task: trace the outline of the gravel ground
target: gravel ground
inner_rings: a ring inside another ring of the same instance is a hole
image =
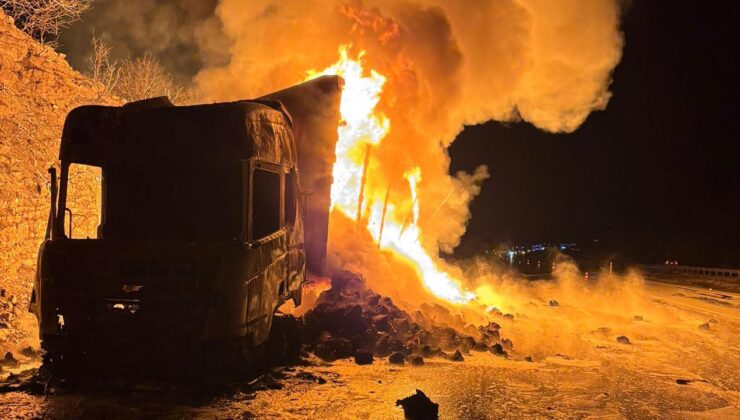
[[[611,318],[602,331],[569,331],[580,343],[554,351],[536,353],[532,362],[525,361],[526,354],[514,352],[510,358],[497,357],[490,353],[471,352],[462,363],[436,358],[426,359],[424,366],[392,365],[385,359],[376,359],[372,365],[358,366],[350,358],[327,363],[314,358],[311,365],[288,368],[249,386],[236,385],[219,389],[188,388],[157,384],[143,384],[118,390],[66,391],[47,396],[15,392],[0,393],[0,418],[77,418],[81,417],[140,418],[403,418],[403,412],[394,403],[420,389],[440,406],[440,417],[465,419],[515,417],[577,418],[740,418],[740,296],[701,289],[648,282],[645,287],[651,305],[663,308],[676,318],[671,320],[635,319],[632,314],[621,319]],[[620,344],[615,338],[622,335],[628,336],[631,344]],[[710,329],[699,328],[697,322],[705,318]],[[525,330],[527,319],[515,321]],[[587,316],[588,311],[572,307]],[[556,310],[568,310],[567,304]]]

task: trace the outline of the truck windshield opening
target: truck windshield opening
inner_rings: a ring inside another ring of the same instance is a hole
[[[106,167],[104,173],[105,193],[103,234],[105,238],[164,240],[195,240],[226,241],[239,239],[242,231],[243,198],[241,169],[238,163],[219,162],[207,163],[200,162],[188,164],[167,162],[167,164],[149,162],[145,164]]]

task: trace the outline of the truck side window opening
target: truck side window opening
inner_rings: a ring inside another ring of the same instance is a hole
[[[255,168],[252,177],[252,239],[257,240],[267,236],[277,231],[281,228],[280,223],[281,198],[280,179],[279,173],[266,170],[259,168]]]
[[[64,214],[64,233],[69,234],[71,222],[72,234],[71,238],[84,239],[88,238],[93,239],[98,239],[98,227],[101,222],[102,190],[102,171],[100,167],[73,163],[69,167],[67,186],[67,195],[65,205],[70,211]],[[61,212],[65,209],[57,209]],[[70,221],[70,212],[72,216]]]
[[[296,215],[296,183],[295,170],[291,170],[285,177],[285,195],[284,199],[285,207],[285,221],[287,226],[294,226]]]

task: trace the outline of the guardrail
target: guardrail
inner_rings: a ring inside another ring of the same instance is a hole
[[[642,265],[641,267],[647,271],[670,273],[691,275],[698,276],[731,279],[740,279],[740,269],[734,269],[711,267],[692,266],[665,264],[658,264],[654,265]]]

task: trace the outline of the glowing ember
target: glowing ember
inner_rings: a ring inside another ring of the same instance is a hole
[[[394,194],[395,200],[388,201],[383,222],[385,191],[371,191],[369,184],[363,185],[363,174],[366,170],[366,161],[371,150],[385,138],[391,127],[389,119],[381,113],[376,111],[386,79],[374,70],[366,75],[361,62],[364,51],[355,60],[349,57],[347,45],[339,48],[340,60],[322,71],[310,71],[307,79],[325,75],[338,75],[344,78],[344,83],[340,112],[344,123],[339,129],[339,138],[336,148],[336,162],[333,168],[333,182],[331,192],[332,211],[338,211],[356,221],[363,207],[367,209],[360,220],[383,250],[388,250],[404,258],[414,266],[427,288],[436,296],[457,303],[465,303],[474,298],[474,294],[462,290],[458,281],[438,267],[438,263],[423,247],[420,238],[418,185],[422,179],[421,169],[417,167],[408,168],[404,176],[410,186],[408,195]],[[400,200],[411,201],[411,206],[405,205]],[[381,239],[380,225],[384,225]]]

